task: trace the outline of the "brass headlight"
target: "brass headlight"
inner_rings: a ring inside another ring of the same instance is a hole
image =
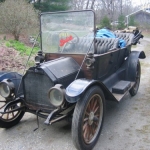
[[[42,51],[38,51],[38,55],[35,57],[35,61],[36,65],[38,65],[44,61],[44,57]]]
[[[65,98],[64,97],[65,93],[64,95],[65,91],[66,90],[62,88],[62,85],[58,84],[57,83],[54,87],[49,90],[48,94],[49,100],[50,98],[50,103],[54,106],[58,107],[62,105],[63,105]]]
[[[14,84],[11,80],[7,79],[5,79],[1,82],[0,83],[0,95],[5,98],[7,98],[11,96],[12,93],[13,95],[14,89]]]
[[[89,67],[90,67],[94,64],[95,60],[94,58],[87,58],[85,61],[86,66]]]

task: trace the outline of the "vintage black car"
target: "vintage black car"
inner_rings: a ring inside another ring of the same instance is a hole
[[[35,66],[29,68],[23,76],[15,72],[0,72],[0,95],[6,99],[0,101],[0,128],[9,128],[17,124],[23,116],[25,112],[29,112],[45,119],[45,124],[49,125],[66,118],[70,118],[72,121],[72,135],[73,141],[77,149],[82,150],[89,150],[93,148],[97,141],[101,131],[104,118],[105,106],[105,101],[108,100],[118,102],[129,92],[132,96],[136,95],[139,87],[141,71],[139,58],[144,59],[146,54],[142,51],[132,51],[131,46],[137,43],[141,35],[140,33],[135,35],[131,33],[114,33],[117,38],[105,38],[96,36],[95,19],[95,13],[91,10],[86,10],[82,11],[74,11],[50,13],[42,13],[40,17],[41,50],[35,58]],[[125,41],[126,45],[122,47],[119,46],[120,39]]]

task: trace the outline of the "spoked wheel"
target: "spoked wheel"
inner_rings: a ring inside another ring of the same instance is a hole
[[[99,87],[95,86],[94,86],[86,92],[83,99],[78,102],[77,103],[74,112],[73,116],[72,129],[72,133],[73,141],[77,149],[82,150],[91,150],[95,145],[99,137],[103,122],[104,110],[104,97],[103,93]]]
[[[139,87],[140,82],[141,70],[140,62],[138,60],[136,71],[136,75],[135,82],[134,86],[129,90],[131,91],[129,91],[131,96],[132,96],[136,95]]]
[[[9,128],[17,124],[22,118],[25,112],[21,110],[13,112],[9,113],[3,114],[0,113],[0,127],[3,128]],[[0,100],[0,109],[1,113],[3,111],[5,106],[8,102],[7,100]],[[6,109],[6,113],[8,111],[14,110],[13,109],[21,106],[23,104],[19,103],[12,106],[12,107],[7,110]]]

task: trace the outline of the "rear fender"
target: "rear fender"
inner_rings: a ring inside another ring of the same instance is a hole
[[[146,56],[144,52],[142,51],[132,51],[128,58],[126,62],[126,69],[127,67],[126,74],[126,80],[131,81],[135,81],[136,78],[137,64],[139,60],[139,58],[142,59],[146,58]]]
[[[118,101],[115,98],[103,83],[99,81],[93,80],[82,79],[78,79],[74,81],[66,88],[66,92],[65,97],[67,101],[67,102],[71,103],[75,103],[81,99],[82,99],[82,97],[89,87],[90,88],[92,86],[96,85],[100,87],[102,90],[104,94],[106,99],[110,99],[114,101]]]

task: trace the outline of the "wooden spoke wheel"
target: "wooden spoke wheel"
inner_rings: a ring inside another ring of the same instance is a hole
[[[88,104],[84,114],[83,121],[83,138],[85,143],[90,144],[96,137],[100,128],[101,123],[102,119],[103,110],[103,106],[101,97],[97,94],[96,94],[92,96]]]
[[[73,117],[72,128],[72,133],[73,141],[77,149],[81,150],[85,149],[88,150],[92,149],[95,145],[99,137],[103,122],[104,110],[104,96],[102,91],[98,86],[94,86],[86,92],[82,99],[78,101],[74,111]]]
[[[10,113],[6,113],[4,114],[0,113],[0,127],[3,128],[9,128],[17,124],[22,118],[25,112],[21,110],[13,112]],[[4,108],[8,102],[7,100],[0,100],[0,111],[3,112]],[[18,104],[16,104],[7,110],[5,110],[7,111],[5,112],[10,111],[16,108],[21,106],[22,104],[20,103]]]

